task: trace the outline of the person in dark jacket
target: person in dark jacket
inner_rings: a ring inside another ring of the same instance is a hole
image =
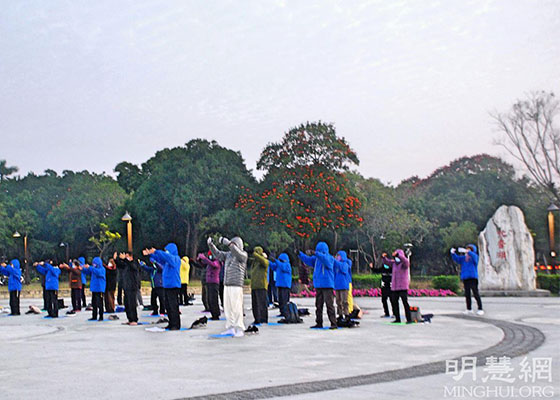
[[[86,266],[83,272],[91,276],[90,285],[90,290],[92,294],[92,317],[88,320],[93,321],[97,320],[99,314],[99,321],[103,321],[103,297],[106,287],[106,272],[101,258],[95,257],[92,262],[91,266]]]
[[[165,305],[165,297],[163,285],[163,281],[162,274],[163,268],[156,262],[150,262],[148,265],[144,262],[140,262],[140,266],[150,275],[152,288],[151,293],[151,300],[152,316],[158,316],[166,313],[164,303]]]
[[[393,254],[394,259],[388,258],[387,253],[383,253],[382,258],[383,263],[389,265],[392,269],[392,279],[391,283],[392,293],[392,308],[396,319],[391,323],[400,323],[401,321],[398,301],[401,299],[405,313],[407,324],[413,323],[412,321],[410,307],[408,301],[408,293],[410,278],[410,262],[402,249],[397,249]]]
[[[286,307],[290,300],[290,292],[292,285],[292,270],[289,258],[286,253],[282,253],[278,256],[278,260],[273,258],[270,262],[270,270],[276,273],[276,284],[278,292],[279,307],[281,315],[285,318],[288,318]]]
[[[465,296],[467,309],[463,314],[472,314],[472,307],[471,290],[477,303],[478,308],[477,315],[484,315],[481,298],[478,289],[478,272],[477,268],[478,264],[477,246],[473,244],[469,244],[464,248],[459,248],[460,255],[457,254],[457,250],[454,248],[451,249],[451,255],[454,262],[458,263],[461,267],[460,278],[463,282],[465,291]]]
[[[49,262],[42,261],[39,263],[35,263],[37,270],[40,274],[45,275],[45,286],[47,293],[47,308],[48,316],[52,318],[58,318],[58,301],[59,277],[61,272],[59,268],[54,266]]]
[[[381,274],[381,299],[384,311],[384,315],[380,316],[383,318],[390,318],[391,316],[388,305],[391,301],[391,293],[392,267],[382,262],[381,263],[381,267],[376,269],[377,268],[372,268],[373,272]],[[394,315],[394,310],[392,314]],[[391,307],[392,309],[392,302]]]
[[[251,261],[251,288],[252,310],[254,318],[254,324],[268,323],[268,300],[267,291],[268,281],[267,277],[269,262],[261,246],[256,246],[253,251],[250,261]]]
[[[327,314],[331,325],[329,329],[338,329],[334,305],[334,257],[330,255],[328,245],[324,242],[317,242],[314,256],[309,256],[300,251],[299,258],[309,267],[314,268],[313,277],[313,282],[316,292],[315,304],[316,306],[316,325],[311,328],[323,328],[323,304],[325,304],[327,309]]]
[[[138,320],[137,307],[137,297],[140,283],[139,268],[138,264],[134,259],[131,252],[117,254],[116,252],[113,257],[115,259],[117,268],[122,275],[123,288],[124,292],[124,299],[125,311],[127,316],[128,322],[127,324],[133,326],[137,325]]]
[[[221,262],[215,259],[210,251],[209,251],[207,256],[202,253],[198,253],[197,260],[206,266],[205,277],[207,288],[207,298],[212,320],[219,320],[220,315],[219,300],[219,292],[220,276],[222,268]]]
[[[118,274],[115,261],[112,257],[105,266],[106,270],[106,288],[104,297],[105,303],[105,311],[108,313],[115,313],[115,292],[117,284],[117,274]]]
[[[63,263],[59,265],[60,269],[68,271],[69,277],[69,284],[71,291],[71,296],[72,310],[67,312],[67,314],[72,315],[76,314],[76,312],[81,312],[82,276],[82,268],[80,265],[78,260],[74,260],[70,265]]]
[[[81,297],[82,305],[84,308],[87,307],[87,302],[85,292],[87,284],[87,275],[82,273],[81,278],[82,282],[82,286]],[[82,269],[86,266],[86,261],[84,257],[79,257],[78,260],[80,265]]]
[[[173,330],[180,330],[181,326],[179,303],[179,294],[181,286],[180,270],[181,260],[178,254],[177,246],[173,242],[166,245],[164,250],[157,250],[153,248],[144,250],[142,254],[151,256],[150,260],[160,264],[163,269],[162,275],[165,292],[166,306],[169,323],[166,329]]]
[[[334,271],[335,275],[334,280],[334,285],[337,308],[338,316],[340,320],[347,321],[349,320],[349,315],[348,296],[351,280],[351,273],[352,261],[347,256],[346,251],[339,251],[336,256],[334,262]]]
[[[0,266],[0,274],[8,276],[8,288],[10,296],[10,315],[17,316],[15,315],[20,315],[20,295],[22,287],[21,282],[21,270],[19,260],[13,258],[9,264],[3,263]]]

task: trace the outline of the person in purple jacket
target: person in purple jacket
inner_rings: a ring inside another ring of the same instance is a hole
[[[219,320],[220,315],[219,300],[220,271],[222,267],[220,261],[215,259],[210,251],[209,251],[207,256],[202,253],[198,253],[197,260],[206,266],[206,272],[205,276],[207,288],[207,298],[211,315],[211,320]]]
[[[398,248],[393,254],[393,259],[388,258],[386,253],[383,253],[382,257],[383,263],[391,267],[392,269],[392,274],[391,289],[392,287],[391,300],[395,320],[391,323],[401,323],[398,300],[401,298],[405,312],[407,323],[408,324],[412,323],[410,308],[407,297],[409,286],[409,273],[410,263],[403,250]]]

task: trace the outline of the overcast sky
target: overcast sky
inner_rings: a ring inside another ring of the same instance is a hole
[[[70,169],[112,173],[114,166],[124,160],[140,164],[162,148],[181,145],[196,137],[216,140],[222,145],[241,152],[251,170],[267,142],[280,140],[284,132],[303,122],[320,120],[335,123],[338,134],[346,138],[359,155],[361,174],[394,183],[413,175],[424,176],[457,157],[485,152],[503,156],[504,151],[493,145],[494,129],[488,111],[505,110],[528,90],[543,89],[560,93],[560,1],[442,1],[181,1],[1,1],[0,10],[0,158],[20,168],[20,173]]]

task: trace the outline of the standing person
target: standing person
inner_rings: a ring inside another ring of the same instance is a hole
[[[391,295],[392,309],[396,319],[391,323],[400,323],[401,321],[399,307],[399,298],[401,299],[405,313],[407,324],[411,324],[412,323],[410,308],[407,295],[409,287],[409,272],[410,264],[409,260],[402,249],[397,249],[393,254],[393,259],[388,258],[386,253],[382,253],[382,262],[392,268],[392,277],[391,286],[392,290]]]
[[[230,240],[223,237],[219,239],[219,243],[229,248],[229,251],[220,251],[214,244],[210,236],[207,241],[209,248],[216,259],[223,263],[224,267],[224,310],[226,317],[226,330],[222,334],[232,335],[236,337],[240,337],[244,336],[245,327],[243,319],[243,285],[247,264],[248,255],[243,249],[243,240],[239,237],[235,237]]]
[[[286,253],[281,253],[277,259],[273,259],[270,263],[270,269],[276,273],[276,284],[278,292],[278,296],[280,312],[283,317],[287,319],[287,312],[286,307],[290,300],[290,292],[292,285],[292,270],[289,258]]]
[[[82,282],[82,268],[77,260],[74,260],[70,266],[64,263],[59,266],[61,270],[67,270],[69,275],[69,284],[71,291],[71,296],[72,310],[67,312],[68,315],[75,315],[76,313],[81,311],[81,304]]]
[[[138,321],[137,306],[137,298],[140,279],[139,272],[139,267],[133,257],[132,252],[119,253],[117,258],[117,254],[115,251],[113,258],[115,259],[117,268],[122,277],[122,287],[124,291],[124,300],[125,310],[128,321],[126,324],[132,326],[136,326]]]
[[[457,250],[453,247],[451,250],[451,255],[454,262],[458,263],[461,267],[460,278],[463,282],[467,309],[463,313],[468,315],[473,313],[472,308],[471,290],[477,303],[478,308],[477,315],[484,315],[484,313],[480,296],[478,289],[478,272],[477,267],[479,258],[477,252],[477,248],[474,244],[470,244],[463,248],[459,248],[458,251],[464,255],[456,255]]]
[[[254,324],[268,323],[268,315],[267,288],[268,284],[267,279],[267,273],[269,269],[269,261],[261,246],[256,246],[253,251],[251,259],[251,288],[252,310],[254,318]]]
[[[190,305],[188,301],[188,295],[187,291],[189,282],[189,276],[190,270],[189,257],[185,256],[181,258],[180,274],[181,284],[179,299],[179,305]]]
[[[276,285],[276,273],[269,268],[268,273],[268,304],[269,306],[273,306],[275,305],[273,304],[278,302],[278,291]]]
[[[385,318],[390,318],[391,316],[389,311],[388,300],[391,302],[391,308],[392,308],[392,301],[391,301],[392,295],[391,285],[392,277],[392,267],[382,261],[382,267],[376,269],[372,268],[375,273],[381,273],[381,299],[383,307],[384,313],[385,314],[380,317]],[[394,315],[395,315],[394,310],[392,310]]]
[[[327,313],[330,323],[330,329],[338,329],[335,313],[334,303],[334,257],[330,255],[328,245],[324,242],[317,242],[314,256],[309,256],[300,251],[299,258],[309,267],[314,268],[313,277],[313,282],[316,292],[316,298],[315,302],[316,308],[316,325],[310,328],[323,328],[323,304],[325,304],[327,309]]]
[[[115,292],[117,284],[117,271],[115,259],[111,258],[106,266],[106,288],[104,297],[105,307],[105,311],[108,313],[115,313]]]
[[[221,268],[219,274],[219,281],[220,279],[219,286],[219,297],[222,310],[224,309],[224,280],[225,270],[224,266],[222,262],[218,260],[219,264],[220,262]]]
[[[220,276],[222,268],[220,261],[215,259],[209,250],[207,257],[202,253],[198,254],[197,260],[206,265],[205,278],[207,289],[207,297],[212,320],[219,320],[220,315],[219,300],[219,292]]]
[[[150,298],[152,312],[151,315],[154,316],[159,316],[161,312],[161,314],[165,314],[164,297],[164,292],[162,276],[162,266],[155,262],[150,262],[151,266],[143,262],[140,262],[140,266],[147,272],[150,274],[151,280],[151,300]]]
[[[173,243],[170,243],[165,246],[165,250],[147,249],[143,251],[144,255],[151,255],[151,260],[157,262],[162,266],[163,270],[162,276],[165,293],[166,306],[169,324],[165,329],[174,330],[180,330],[181,324],[179,306],[179,293],[181,286],[180,272],[181,260],[178,254],[177,246]]]
[[[82,284],[81,297],[82,305],[84,308],[87,307],[87,303],[86,298],[85,291],[87,283],[87,278],[86,274],[82,274],[81,277]],[[85,258],[83,257],[79,257],[78,260],[81,268],[83,269],[86,265]]]
[[[95,257],[92,262],[92,266],[86,266],[84,270],[85,274],[91,275],[90,286],[90,291],[92,294],[92,317],[88,321],[96,321],[99,314],[99,321],[103,321],[103,297],[106,287],[106,272],[100,257]]]
[[[117,283],[118,287],[117,292],[117,304],[122,306],[124,303],[123,304],[124,286],[124,273],[122,269],[117,268]],[[117,264],[117,259],[115,259],[115,263]]]
[[[346,322],[349,322],[349,311],[348,296],[351,280],[351,273],[352,261],[347,256],[346,251],[339,251],[334,261],[334,284],[337,308],[338,316],[339,320]]]
[[[43,262],[34,264],[40,274],[45,275],[45,286],[47,293],[47,308],[48,316],[52,318],[58,318],[58,301],[59,277],[61,272],[59,268],[54,266],[49,262]]]
[[[0,266],[0,274],[8,276],[8,287],[10,298],[10,315],[15,316],[20,314],[20,295],[22,287],[21,280],[21,274],[22,276],[19,260],[13,258],[9,264],[3,263]]]

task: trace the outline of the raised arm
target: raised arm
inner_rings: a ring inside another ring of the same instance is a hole
[[[212,253],[214,257],[224,263],[227,255],[227,252],[222,251],[217,248],[213,242],[209,242],[208,244],[209,248]]]
[[[315,261],[315,256],[309,256],[304,253],[301,250],[298,255],[301,261],[305,264],[310,267],[314,267]]]

